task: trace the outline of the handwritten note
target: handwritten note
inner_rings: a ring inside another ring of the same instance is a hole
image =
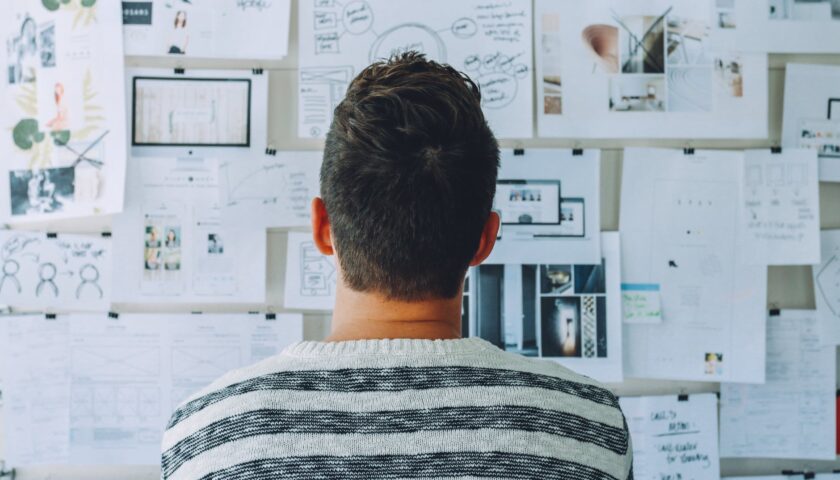
[[[745,152],[743,178],[743,203],[741,211],[741,226],[740,230],[744,263],[751,265],[798,265],[819,263],[820,228],[818,176],[818,158],[815,150],[797,149],[785,149],[781,152],[776,153],[766,150],[749,150]]]
[[[622,284],[621,288],[622,294],[622,302],[624,323],[635,324],[654,324],[662,322],[660,287],[658,284]]]
[[[719,461],[717,427],[717,397],[713,394],[694,395],[682,401],[675,396],[649,397],[626,397],[619,400],[626,417],[633,442],[634,472],[636,478],[643,479],[675,480],[682,479],[719,479]]]

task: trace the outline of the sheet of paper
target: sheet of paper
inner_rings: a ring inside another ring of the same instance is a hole
[[[138,303],[152,301],[159,303],[260,303],[265,302],[266,268],[266,231],[258,226],[229,226],[222,221],[219,197],[218,163],[215,159],[134,157],[130,166],[127,190],[129,194],[125,212],[114,219],[114,258],[122,259],[120,275],[115,276],[113,298],[115,302]]]
[[[505,350],[532,357],[549,358],[577,372],[604,382],[621,382],[623,378],[621,343],[620,250],[618,232],[602,233],[603,260],[595,264],[525,264],[483,265],[472,269],[465,298],[467,323],[473,330],[464,329],[464,335],[481,337]]]
[[[631,436],[634,460],[634,477],[640,479],[690,479],[703,480],[720,478],[718,439],[717,399],[715,394],[696,394],[681,402],[677,396],[645,397],[622,397],[619,401],[625,416]]]
[[[715,0],[715,36],[720,45],[737,45],[739,50],[746,52],[792,53],[840,53],[840,4],[835,0]]]
[[[767,134],[768,94],[767,54],[747,54],[712,48],[711,30],[712,0],[592,0],[582,3],[576,0],[536,0],[535,5],[535,27],[538,131],[540,137],[589,138],[765,138]]]
[[[0,304],[22,309],[89,311],[105,311],[110,307],[112,258],[111,253],[111,239],[98,235],[51,234],[5,230],[0,230]]]
[[[762,385],[726,384],[721,385],[720,434],[721,457],[780,458],[820,460],[834,460],[836,456],[835,435],[836,405],[836,346],[821,346],[816,311],[786,310],[777,316],[770,316],[767,325],[767,372],[766,383]]]
[[[268,74],[241,70],[186,70],[182,73],[173,74],[172,70],[154,69],[128,69],[126,73],[126,86],[132,155],[216,158],[234,160],[255,159],[264,156],[269,143],[267,132],[268,110]]]
[[[624,323],[633,324],[657,324],[662,322],[662,311],[660,293],[661,286],[657,284],[621,284],[623,317]]]
[[[316,0],[301,0],[299,4],[300,85],[298,98],[299,136],[319,138],[324,137],[330,125],[333,111],[344,96],[349,82],[369,64],[409,50],[422,52],[430,59],[449,64],[469,75],[481,87],[483,108],[492,129],[499,138],[523,138],[532,136],[533,97],[532,74],[532,8],[530,0],[509,0],[502,2],[483,0],[465,0],[454,2],[443,0],[426,0],[421,3],[386,0],[350,0],[343,2]]]
[[[840,230],[828,230],[822,232],[821,264],[813,267],[813,275],[817,310],[819,322],[820,340],[827,345],[840,345]]]
[[[225,222],[234,225],[242,224],[256,225],[266,228],[310,227],[310,212],[312,199],[319,195],[320,182],[319,177],[322,155],[321,151],[310,151],[292,152],[281,151],[275,155],[250,159],[242,158],[225,161],[220,164],[220,185],[222,208],[222,217]]]
[[[0,323],[0,369],[3,381],[3,456],[7,465],[12,466],[66,463],[69,459],[69,410],[70,394],[69,349],[67,341],[69,324],[65,317],[48,320],[42,315],[4,317]]]
[[[820,207],[817,153],[813,150],[789,148],[775,154],[768,150],[746,150],[744,159],[743,180],[744,197],[741,212],[740,233],[742,240],[743,261],[752,265],[807,265],[819,263],[820,239]]]
[[[0,83],[0,156],[3,160],[0,170],[0,221],[11,224],[117,213],[122,210],[126,159],[125,113],[123,73],[123,46],[118,2],[84,2],[7,0],[0,24],[0,38],[7,48],[0,48],[0,64],[5,72]]]
[[[679,150],[627,149],[624,156],[620,219],[623,284],[660,284],[662,323],[654,325],[624,325],[625,375],[632,378],[759,383],[764,382],[767,267],[743,266],[738,246],[738,205],[742,203],[741,171],[743,163],[743,152],[698,151],[690,156]]]
[[[214,58],[232,58],[278,60],[286,56],[288,48],[290,15],[290,0],[243,0],[223,2],[203,2],[159,0],[122,1],[123,27],[126,55]]]
[[[497,190],[493,208],[501,215],[502,223],[496,245],[486,264],[559,263],[598,264],[601,257],[600,232],[600,150],[586,150],[579,156],[571,150],[549,149],[527,149],[520,156],[510,150],[503,151],[497,184]]]
[[[89,315],[82,314],[46,319],[42,316],[8,317],[0,325],[0,354],[3,362],[5,459],[12,467],[40,464],[91,464],[154,465],[160,462],[160,438],[171,413],[177,405],[231,370],[253,364],[274,355],[287,346],[303,338],[302,316],[253,314],[189,315],[124,314],[114,318],[105,314]]]
[[[782,144],[785,148],[809,148],[817,151],[820,159],[820,180],[826,182],[840,182],[840,66],[795,64],[789,63],[786,67]],[[812,33],[808,33],[807,38],[818,38]]]
[[[284,307],[290,309],[330,311],[334,309],[336,284],[338,274],[335,264],[335,257],[328,257],[321,254],[317,249],[310,233],[290,232],[288,236],[284,298]]]

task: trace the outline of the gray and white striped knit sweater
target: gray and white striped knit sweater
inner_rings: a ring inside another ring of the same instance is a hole
[[[193,479],[457,479],[472,478],[571,480],[632,480],[630,438],[615,396],[596,382],[551,362],[532,360],[505,352],[478,338],[454,340],[368,340],[336,343],[302,342],[287,348],[283,353],[250,367],[231,372],[180,406],[173,414],[163,439],[162,478],[170,480]]]

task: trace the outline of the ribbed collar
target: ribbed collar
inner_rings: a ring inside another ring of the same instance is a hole
[[[296,343],[288,347],[283,351],[283,355],[299,357],[331,357],[364,355],[379,356],[430,355],[457,355],[472,354],[489,349],[497,349],[494,345],[480,338],[474,338],[437,340],[415,339],[391,339],[361,340],[334,342],[325,342],[305,341]]]

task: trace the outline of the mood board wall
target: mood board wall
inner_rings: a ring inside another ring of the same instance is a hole
[[[831,55],[771,55],[769,82],[769,139],[759,141],[734,139],[722,141],[702,140],[687,142],[680,140],[584,140],[580,141],[543,139],[507,140],[502,142],[503,148],[598,148],[603,150],[601,172],[601,228],[605,231],[617,231],[619,224],[619,204],[623,159],[622,148],[636,146],[674,148],[687,147],[717,149],[767,148],[780,144],[785,67],[788,62],[840,64],[840,57]],[[223,69],[236,68],[241,69],[264,68],[269,80],[268,143],[275,148],[286,150],[319,150],[322,146],[322,141],[298,138],[297,101],[298,88],[297,1],[293,1],[289,55],[282,61],[254,64],[249,62],[200,60],[180,61],[129,56],[126,60],[126,67],[148,68]],[[769,273],[769,304],[779,308],[810,309],[815,308],[812,276],[809,267],[771,267]],[[156,467],[56,467],[18,468],[16,477],[22,480],[56,478],[61,479],[157,479],[160,474]],[[741,460],[723,459],[721,467],[722,476],[779,474],[783,470],[829,471],[840,467],[840,462],[814,462],[767,460]],[[270,230],[268,238],[268,303],[273,311],[282,312],[284,284],[287,232]],[[719,387],[714,383],[669,382],[644,380],[611,385],[618,395],[658,395],[684,393],[689,394],[718,391]],[[820,192],[821,224],[823,229],[840,228],[840,183],[822,183]],[[115,310],[128,313],[217,312],[221,313],[234,311],[232,307],[202,304],[180,305],[175,308],[153,304],[115,304]],[[108,218],[85,221],[45,224],[38,226],[46,231],[93,233],[111,229]],[[304,337],[311,340],[323,339],[329,331],[329,314],[305,314]],[[243,306],[237,305],[235,311],[242,311]]]

